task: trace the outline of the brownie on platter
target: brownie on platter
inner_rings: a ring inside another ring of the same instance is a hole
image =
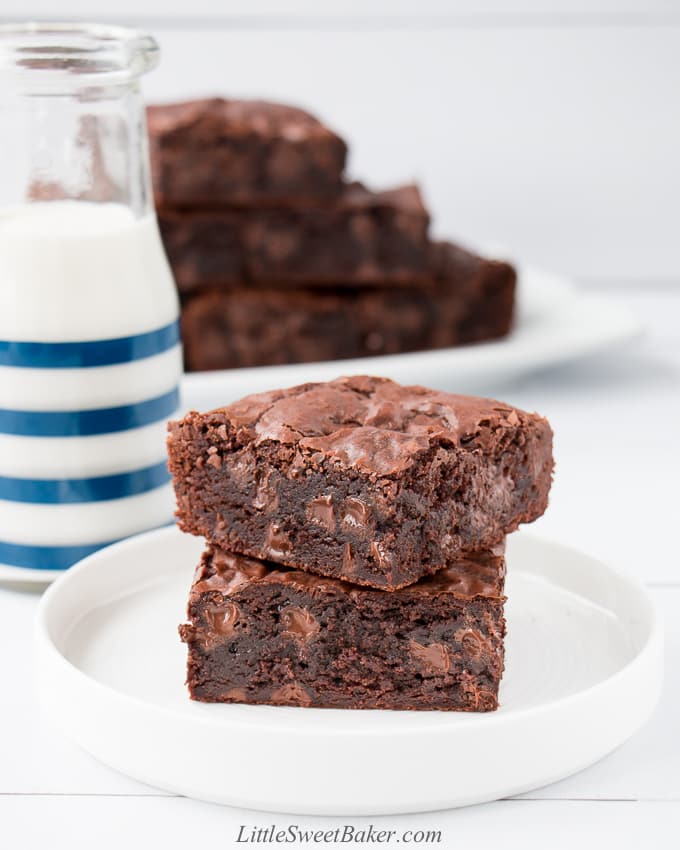
[[[345,142],[310,114],[295,107],[261,101],[233,100],[209,98],[184,102],[150,106],[147,111],[153,186],[157,205],[208,206],[294,203],[331,199],[340,192],[347,151]]]
[[[455,245],[433,245],[433,281],[415,286],[291,286],[287,284],[265,287],[213,288],[187,295],[182,298],[182,334],[186,370],[198,371],[354,358],[442,348],[504,337],[512,325],[516,276],[513,267],[506,263],[482,258]]]
[[[383,378],[357,376],[257,394],[209,413],[190,412],[183,420],[170,423],[168,446],[181,528],[226,550],[381,589],[400,588],[444,567],[461,553],[488,550],[523,523],[539,518],[547,506],[552,470],[552,432],[546,419],[493,400],[444,393],[417,386],[402,386]]]
[[[381,192],[371,192],[359,183],[347,185],[338,198],[327,204],[252,209],[158,208],[158,219],[163,241],[180,292],[187,293],[200,288],[286,283],[311,285],[344,284],[410,284],[430,279],[429,217],[417,187],[408,185]]]
[[[188,622],[179,631],[189,650],[187,681],[192,699],[210,702],[265,703],[277,705],[329,707],[333,708],[489,711],[498,707],[498,690],[504,663],[504,560],[500,552],[489,552],[458,560],[434,575],[393,593],[355,586],[336,579],[321,577],[209,547],[195,575],[188,606]]]

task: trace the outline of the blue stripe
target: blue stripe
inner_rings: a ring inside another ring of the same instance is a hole
[[[175,321],[158,329],[137,335],[93,341],[67,342],[36,342],[0,341],[0,366],[49,369],[64,368],[81,368],[107,366],[139,360],[159,354],[172,348],[180,342],[179,321]]]
[[[91,554],[126,538],[119,538],[114,540],[92,544],[88,544],[61,546],[40,546],[16,544],[0,541],[0,564],[9,566],[42,570],[64,570]],[[166,527],[175,523],[165,523],[162,527]]]
[[[158,464],[129,472],[97,477],[73,479],[33,479],[0,477],[0,499],[15,502],[42,504],[65,504],[94,502],[117,499],[137,495],[162,486],[171,479],[165,460]]]
[[[175,388],[168,393],[139,403],[117,407],[75,411],[21,411],[0,409],[0,433],[5,434],[38,437],[65,437],[88,436],[124,431],[145,426],[166,419],[176,411],[179,405],[179,389]]]
[[[66,546],[37,546],[13,544],[0,541],[0,564],[18,567],[45,570],[63,570],[96,551],[118,540],[94,544]]]

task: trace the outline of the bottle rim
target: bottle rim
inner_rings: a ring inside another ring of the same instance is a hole
[[[155,39],[145,32],[118,26],[83,23],[28,22],[0,25],[0,83],[3,77],[10,77],[31,88],[79,88],[89,86],[103,86],[129,83],[157,66],[160,56],[160,49]]]

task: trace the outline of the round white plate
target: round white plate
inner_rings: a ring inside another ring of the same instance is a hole
[[[515,328],[509,336],[501,340],[456,348],[338,361],[192,373],[185,376],[182,387],[184,408],[207,409],[220,406],[247,394],[312,381],[329,380],[343,374],[373,374],[389,377],[401,383],[427,385],[437,389],[479,394],[495,391],[501,383],[530,372],[551,367],[589,356],[631,340],[641,333],[641,325],[633,313],[619,304],[582,293],[567,282],[555,276],[533,268],[520,270]]]
[[[167,528],[136,537],[96,553],[66,573],[44,594],[37,620],[37,675],[46,714],[69,736],[101,761],[144,782],[189,796],[242,807],[289,813],[360,815],[417,812],[466,805],[522,792],[561,778],[591,764],[618,746],[646,721],[658,698],[662,674],[662,636],[652,604],[643,588],[583,554],[519,533],[508,540],[507,666],[500,693],[501,709],[489,714],[362,711],[235,705],[212,705],[190,702],[184,685],[185,649],[176,634],[203,542]]]

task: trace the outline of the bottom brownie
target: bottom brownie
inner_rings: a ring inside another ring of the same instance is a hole
[[[410,586],[392,592],[365,588],[211,548],[207,549],[196,572],[188,606],[189,624],[180,626],[180,635],[189,648],[187,681],[192,699],[208,702],[264,703],[277,705],[352,708],[489,711],[498,707],[498,688],[503,669],[505,623],[503,615],[504,558],[496,553],[484,553],[458,562]]]
[[[442,243],[432,247],[432,283],[397,287],[375,286],[238,288],[207,290],[183,297],[182,324],[186,368],[190,371],[341,359],[440,348],[499,338],[508,333],[512,321],[516,273],[507,263],[485,260],[454,245]]]

